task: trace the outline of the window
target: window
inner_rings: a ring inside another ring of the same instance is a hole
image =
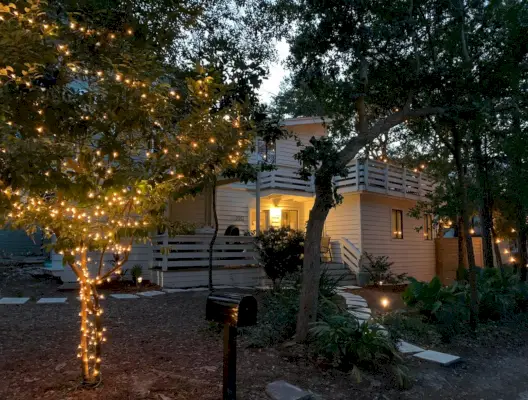
[[[260,214],[260,229],[263,231],[267,230],[271,227],[286,227],[292,229],[298,229],[299,224],[298,217],[298,210],[286,210],[278,208],[273,208],[270,210],[262,210]],[[251,229],[254,230],[256,229],[256,214],[255,210],[251,210]]]
[[[433,236],[432,215],[428,214],[427,213],[424,217],[424,236],[425,240],[433,240]]]
[[[392,238],[395,239],[403,239],[403,211],[401,210],[394,210],[393,208],[391,218],[391,226]]]
[[[284,210],[282,211],[281,222],[281,227],[287,227],[291,229],[298,229],[298,211],[296,210]]]
[[[259,139],[257,142],[257,161],[260,162],[270,164],[275,164],[276,160],[276,149],[275,142],[267,142],[263,140]]]

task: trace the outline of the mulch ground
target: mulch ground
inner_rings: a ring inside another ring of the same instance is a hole
[[[160,400],[200,399],[211,400],[221,399],[222,371],[222,335],[211,329],[204,317],[207,292],[169,294],[152,298],[120,300],[110,298],[104,299],[105,322],[108,332],[108,341],[103,349],[103,384],[96,389],[84,390],[78,388],[80,364],[75,355],[78,342],[78,303],[72,294],[67,304],[38,305],[33,302],[17,306],[0,306],[0,400],[54,399],[97,400],[153,399]],[[403,392],[394,389],[387,378],[379,375],[366,375],[362,383],[356,383],[350,375],[331,369],[322,369],[290,348],[246,349],[243,336],[239,342],[238,363],[238,398],[244,400],[261,400],[266,398],[264,392],[266,384],[278,379],[283,379],[320,394],[324,400],[411,399],[528,399],[528,385],[527,346],[518,341],[513,348],[492,345],[485,347],[457,347],[467,361],[457,366],[445,368],[409,359],[408,364],[416,382],[411,390]],[[37,283],[27,276],[16,281],[24,287],[17,288],[31,297],[31,291],[57,296],[56,283],[46,280]],[[6,287],[1,284],[8,278],[0,275],[0,289]]]

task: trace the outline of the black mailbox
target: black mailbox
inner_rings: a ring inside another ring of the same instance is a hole
[[[220,294],[212,294],[208,296],[206,307],[206,318],[207,320],[236,327],[243,327],[256,325],[257,321],[257,300],[252,296],[235,293],[222,293]]]

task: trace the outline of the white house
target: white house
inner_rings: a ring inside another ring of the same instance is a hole
[[[423,221],[407,217],[408,210],[433,190],[433,181],[422,173],[372,160],[354,160],[349,167],[349,175],[345,178],[336,178],[335,183],[343,198],[343,203],[330,211],[325,227],[325,236],[331,237],[331,253],[333,262],[342,266],[342,271],[357,272],[362,253],[367,252],[377,255],[387,255],[394,262],[393,271],[405,272],[420,279],[431,279],[435,274],[435,248],[430,218]],[[313,182],[302,180],[298,175],[299,163],[293,157],[298,150],[296,139],[277,140],[274,147],[266,149],[259,148],[260,156],[275,162],[277,169],[271,172],[262,173],[260,179],[260,229],[283,226],[304,230],[314,199]],[[255,231],[257,227],[257,195],[256,184],[234,183],[217,188],[217,207],[220,235],[230,226],[237,226],[241,233]],[[171,254],[168,260],[155,253],[153,266],[157,281],[167,286],[182,286],[182,281],[195,281],[197,274],[203,274],[203,279],[207,277],[204,260],[197,258],[197,236],[184,239],[194,244],[186,244],[177,238],[165,238],[166,244],[182,247],[183,252]],[[199,226],[211,225],[210,204],[203,195],[194,199],[171,203],[169,212],[172,220],[191,222]],[[321,119],[309,117],[284,120],[284,126],[295,134],[304,144],[313,136],[321,136],[327,134]],[[230,268],[220,268],[214,273],[239,275],[238,280],[244,281],[240,276],[256,276],[255,268],[247,269],[248,260],[243,258],[247,252],[235,252],[241,259],[233,259],[229,262],[218,261],[218,265],[229,265]],[[242,248],[250,244],[251,238],[242,236],[235,245],[232,238],[220,237],[220,250]],[[188,262],[179,256],[189,257],[192,261]],[[203,236],[204,245],[208,240],[208,236]],[[417,226],[426,228],[417,232]],[[218,257],[227,254],[219,252]],[[184,255],[186,248],[190,252]]]
[[[331,239],[332,270],[336,274],[357,272],[364,252],[389,256],[395,272],[404,272],[419,279],[430,280],[435,274],[435,246],[430,218],[422,221],[407,217],[408,210],[433,190],[433,182],[423,173],[372,160],[353,160],[349,166],[349,175],[345,178],[335,178],[335,184],[344,201],[331,211],[326,222],[324,235]],[[232,183],[219,186],[217,190],[217,209],[219,221],[219,234],[213,255],[215,268],[213,276],[216,284],[252,285],[258,283],[263,274],[256,264],[252,238],[243,234],[257,229],[257,210],[261,230],[271,227],[285,226],[296,229],[304,229],[314,200],[313,182],[302,180],[298,175],[299,163],[293,157],[299,149],[294,138],[277,141],[270,149],[259,144],[258,155],[276,164],[276,171],[261,173],[257,191],[257,184]],[[164,235],[153,236],[151,245],[134,246],[128,267],[139,264],[150,271],[152,280],[165,287],[185,287],[206,285],[210,232],[192,235],[171,237]],[[198,227],[212,226],[212,218],[210,196],[201,195],[193,199],[169,203],[170,220],[191,222]],[[322,119],[309,117],[284,120],[284,127],[292,132],[305,144],[312,137],[326,135]],[[242,235],[236,238],[222,235],[229,226],[236,226]],[[71,280],[73,275],[66,279],[63,271],[63,280]],[[424,226],[422,230],[415,230],[419,226]]]

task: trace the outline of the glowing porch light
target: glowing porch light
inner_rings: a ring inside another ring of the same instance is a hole
[[[270,218],[270,225],[273,227],[280,228],[281,222],[282,213],[282,209],[278,207],[271,207],[269,212]]]

